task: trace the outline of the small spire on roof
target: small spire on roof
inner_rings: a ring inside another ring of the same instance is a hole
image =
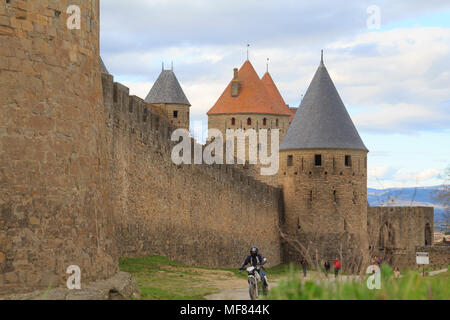
[[[271,59],[267,58],[267,68],[266,72],[269,73],[269,66],[270,60]]]
[[[247,61],[249,61],[249,51],[250,45],[248,42],[247,47]]]
[[[164,62],[162,62],[162,71],[164,71]]]
[[[323,66],[324,62],[324,50],[321,50],[321,63]]]

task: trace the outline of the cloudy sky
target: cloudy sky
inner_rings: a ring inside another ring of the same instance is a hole
[[[101,4],[101,50],[104,61],[116,80],[128,86],[133,94],[145,98],[161,70],[162,61],[169,68],[173,60],[175,73],[192,105],[192,125],[202,122],[207,126],[206,112],[212,107],[231,79],[233,67],[241,67],[246,58],[247,43],[251,43],[250,60],[261,77],[266,70],[266,60],[270,57],[270,72],[287,103],[297,108],[320,62],[320,50],[325,49],[325,63],[365,143],[369,149],[369,186],[377,188],[438,185],[442,182],[440,175],[450,163],[450,0],[349,1],[249,0],[103,0]]]

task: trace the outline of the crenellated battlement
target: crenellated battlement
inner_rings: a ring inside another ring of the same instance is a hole
[[[99,0],[40,0],[26,1],[0,1],[0,295],[66,286],[67,268],[72,265],[80,266],[83,284],[111,277],[119,271],[119,257],[162,255],[185,264],[220,267],[238,267],[251,246],[258,245],[272,267],[284,260],[293,263],[299,256],[297,250],[292,254],[281,248],[279,225],[303,241],[318,239],[315,245],[334,247],[345,237],[350,245],[359,245],[357,234],[365,231],[367,221],[372,246],[384,243],[386,248],[402,245],[400,238],[413,239],[408,230],[419,230],[421,243],[428,238],[432,229],[433,209],[385,209],[370,208],[367,220],[366,153],[322,151],[323,168],[312,164],[317,154],[312,151],[284,154],[281,159],[283,191],[256,180],[254,167],[237,165],[175,165],[170,156],[177,142],[171,142],[171,135],[176,128],[170,124],[170,110],[146,102],[130,93],[127,87],[114,81],[113,75],[101,74],[99,52]],[[67,28],[67,9],[75,3],[82,12],[81,29]],[[204,150],[205,146],[191,138],[192,147]],[[185,115],[176,125],[188,123],[188,111]],[[435,259],[448,258],[441,249]],[[267,118],[255,120],[263,123],[278,120]],[[295,139],[302,136],[294,132]],[[399,212],[391,215],[389,210]]]
[[[113,76],[106,74],[102,74],[103,90],[106,120],[108,129],[112,126],[122,131],[124,135],[132,135],[136,140],[154,150],[159,152],[164,151],[166,156],[170,158],[170,153],[172,149],[178,142],[172,142],[171,139],[172,132],[178,128],[170,125],[167,120],[158,113],[154,112],[144,100],[136,96],[130,96],[129,92],[129,88],[119,83],[115,82]],[[197,165],[193,164],[187,166],[195,166],[195,170],[202,170],[211,177],[224,183],[231,183],[251,188],[259,194],[276,194],[280,190],[257,180],[249,173],[249,169],[241,165]],[[200,144],[192,137],[192,146],[193,150],[201,147],[204,151],[205,145]],[[194,154],[192,151],[192,159],[191,163],[194,163]]]
[[[150,254],[161,254],[185,263],[215,266],[237,266],[250,246],[257,244],[264,248],[265,253],[275,265],[281,261],[280,241],[277,227],[280,214],[279,204],[281,191],[256,180],[250,175],[249,168],[237,165],[194,165],[194,151],[191,165],[177,165],[172,162],[171,155],[173,147],[179,143],[171,141],[172,132],[178,128],[170,125],[168,120],[137,96],[129,96],[129,89],[121,84],[114,82],[112,75],[102,74],[105,119],[112,177],[112,197],[116,227],[116,243],[121,256],[138,256]],[[191,138],[192,148],[204,150],[205,146]],[[221,262],[216,259],[217,252],[221,252]]]

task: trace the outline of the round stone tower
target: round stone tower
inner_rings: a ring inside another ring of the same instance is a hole
[[[117,259],[112,239],[113,234],[108,185],[106,139],[101,80],[99,49],[99,0],[22,1],[12,0],[0,2],[0,138],[0,294],[66,285],[66,269],[72,265],[80,266],[82,285],[90,281],[109,277],[117,271]]]
[[[316,261],[343,259],[344,267],[355,266],[364,258],[368,248],[367,231],[367,149],[361,139],[331,79],[322,59],[321,63],[286,135],[280,147],[280,160],[279,185],[283,188],[285,207],[283,229],[287,241],[284,250],[286,262],[297,261],[303,257]],[[293,248],[294,239],[302,244],[301,253]]]

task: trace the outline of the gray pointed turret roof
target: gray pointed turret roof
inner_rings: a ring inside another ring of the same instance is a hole
[[[147,103],[156,104],[176,104],[191,105],[183,91],[177,79],[173,70],[163,70],[156,81],[145,100]]]
[[[368,151],[362,140],[345,107],[327,70],[322,60],[320,65],[308,89],[292,123],[280,147],[280,150],[311,149],[348,149]]]
[[[103,61],[101,57],[100,56],[101,69],[101,73],[110,74],[106,67],[106,66]]]

